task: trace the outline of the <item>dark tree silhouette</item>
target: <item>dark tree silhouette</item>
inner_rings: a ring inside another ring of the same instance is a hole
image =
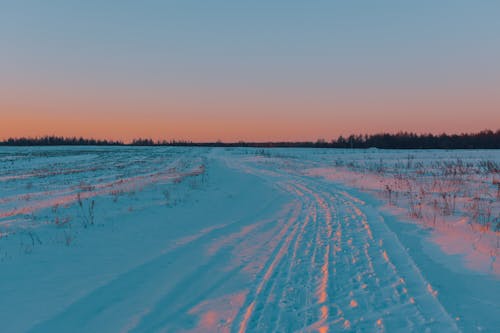
[[[72,137],[46,136],[42,137],[28,138],[10,138],[4,141],[0,142],[0,145],[7,146],[76,146],[78,145],[85,146],[123,145],[122,141],[101,140]]]
[[[176,140],[168,141],[155,141],[145,138],[134,139],[130,144],[119,141],[88,139],[74,137],[70,138],[50,136],[31,138],[10,138],[4,141],[0,142],[0,146],[65,146],[74,145],[89,146],[120,145],[143,146],[191,146],[214,147],[259,147],[263,148],[282,147],[321,148],[370,148],[393,149],[500,149],[500,131],[485,130],[476,133],[446,134],[435,135],[431,134],[420,134],[405,132],[400,132],[395,134],[383,133],[371,135],[351,135],[346,138],[340,136],[335,140],[328,142],[322,138],[314,142],[242,142],[244,141],[226,143],[218,141],[214,142],[196,143],[189,141],[180,141]]]

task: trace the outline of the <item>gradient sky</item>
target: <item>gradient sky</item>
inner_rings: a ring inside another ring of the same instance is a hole
[[[0,3],[0,139],[12,136],[35,136],[49,134],[130,140],[136,137],[191,139],[195,141],[278,140],[303,140],[330,139],[342,134],[405,130],[420,132],[458,132],[500,128],[500,1],[427,0],[305,1],[256,0],[252,1],[203,1],[181,0],[174,1],[86,0],[17,1],[13,0]]]

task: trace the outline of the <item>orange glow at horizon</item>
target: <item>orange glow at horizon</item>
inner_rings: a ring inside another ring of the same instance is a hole
[[[25,102],[18,96],[0,101],[0,139],[11,137],[30,137],[48,135],[87,137],[129,141],[135,138],[190,140],[197,142],[210,141],[298,141],[324,139],[329,140],[342,135],[384,132],[411,131],[421,133],[449,133],[472,132],[488,129],[497,130],[500,125],[500,98],[492,98],[484,95],[440,96],[409,97],[402,94],[389,96],[361,93],[360,97],[346,96],[340,98],[320,99],[292,97],[283,98],[236,96],[232,98],[220,96],[189,98],[172,98],[167,102],[157,98],[143,98],[139,95],[130,97],[111,96],[107,98],[62,97],[56,98],[41,94]]]

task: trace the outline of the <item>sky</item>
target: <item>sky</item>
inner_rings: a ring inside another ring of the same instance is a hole
[[[310,1],[278,0],[229,1],[157,0],[96,0],[0,1],[0,139],[23,136],[57,135],[129,140],[139,137],[201,141],[258,141],[330,139],[353,133],[412,131],[421,133],[466,132],[500,128],[500,1],[427,0],[419,1],[392,0]]]

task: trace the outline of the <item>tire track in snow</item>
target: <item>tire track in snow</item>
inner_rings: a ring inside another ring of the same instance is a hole
[[[222,287],[224,283],[241,272],[248,263],[248,260],[244,260],[237,266],[222,274],[218,272],[216,262],[220,261],[221,256],[228,255],[232,249],[250,235],[239,231],[228,236],[230,240],[227,244],[218,245],[215,253],[211,253],[209,261],[198,267],[197,270],[188,276],[183,277],[182,282],[176,286],[176,288],[163,296],[161,300],[156,303],[154,307],[155,311],[150,311],[139,323],[133,330],[138,332],[147,331],[159,331],[160,329],[168,331],[175,331],[183,328],[174,324],[177,318],[187,317],[188,311],[198,304],[200,298],[204,299],[212,292]],[[286,207],[285,206],[284,217],[278,219],[277,227],[282,223],[279,221],[293,219],[294,215],[300,210],[299,204],[295,203]],[[257,227],[250,229],[254,237],[259,235],[259,231],[267,225],[274,222],[272,219],[263,224],[259,222],[250,225]],[[209,284],[205,281],[200,283],[199,277],[203,275],[211,275]],[[189,297],[185,296],[184,290],[196,290],[195,294]],[[275,236],[281,239],[286,231],[282,230]],[[176,304],[177,310],[170,310],[168,304]],[[231,318],[229,324],[233,324]]]
[[[328,326],[329,308],[327,303],[328,297],[328,283],[330,276],[330,240],[333,231],[332,226],[332,211],[324,196],[303,184],[296,185],[311,197],[309,198],[321,213],[320,218],[316,218],[316,222],[319,223],[315,235],[316,242],[324,252],[322,257],[317,258],[315,253],[314,257],[310,260],[313,268],[319,269],[319,280],[315,289],[315,293],[316,302],[314,308],[317,317],[314,322],[314,314],[308,316],[310,321],[312,318],[313,322],[306,322],[308,326],[322,332],[328,332]],[[315,260],[319,261],[315,266]]]
[[[286,187],[294,193],[303,201],[301,207],[307,207],[302,216],[294,220],[293,230],[282,243],[278,252],[271,257],[272,262],[268,266],[266,272],[247,302],[240,324],[238,332],[255,330],[260,331],[268,331],[272,326],[274,331],[279,331],[282,326],[286,326],[288,330],[296,330],[310,326],[309,330],[316,327],[322,332],[328,332],[328,283],[330,272],[330,239],[333,232],[332,223],[332,208],[327,204],[326,199],[302,184],[294,183]],[[293,304],[296,298],[287,297],[290,291],[291,296],[296,296],[298,289],[306,292],[300,299],[306,304]],[[300,326],[292,325],[300,316],[304,317],[303,322]],[[298,257],[299,248],[305,249],[302,253],[312,257]],[[317,257],[318,248],[323,251],[321,256]],[[278,303],[277,316],[273,311]],[[319,208],[321,212],[321,217],[316,213]],[[288,320],[281,320],[284,315]],[[317,277],[318,271],[320,274],[319,281]],[[313,296],[316,301],[311,301]],[[309,261],[309,265],[303,265]],[[285,254],[290,251],[290,255]]]
[[[242,319],[239,326],[238,332],[245,332],[252,316],[257,302],[263,289],[264,289],[269,282],[271,276],[285,254],[289,244],[291,241],[298,227],[295,223],[300,212],[301,207],[300,207],[294,211],[289,221],[285,226],[282,232],[279,236],[280,240],[273,253],[264,268],[264,273],[260,279],[255,289],[245,303],[244,310],[242,313]],[[289,229],[293,229],[290,232]]]
[[[311,214],[311,207],[309,207],[299,234],[295,241],[291,261],[286,276],[286,280],[280,296],[278,315],[272,332],[277,332],[281,326],[285,325],[285,324],[292,315],[286,315],[284,320],[284,313],[288,313],[292,312],[296,315],[298,310],[293,301],[298,298],[302,297],[304,300],[303,290],[300,286],[305,284],[306,274],[297,275],[297,285],[292,284],[293,280],[295,276],[295,272],[300,270],[304,264],[303,260],[297,257],[300,252],[305,252],[310,244],[305,242],[304,237],[307,231],[306,230],[311,224],[312,217]]]

